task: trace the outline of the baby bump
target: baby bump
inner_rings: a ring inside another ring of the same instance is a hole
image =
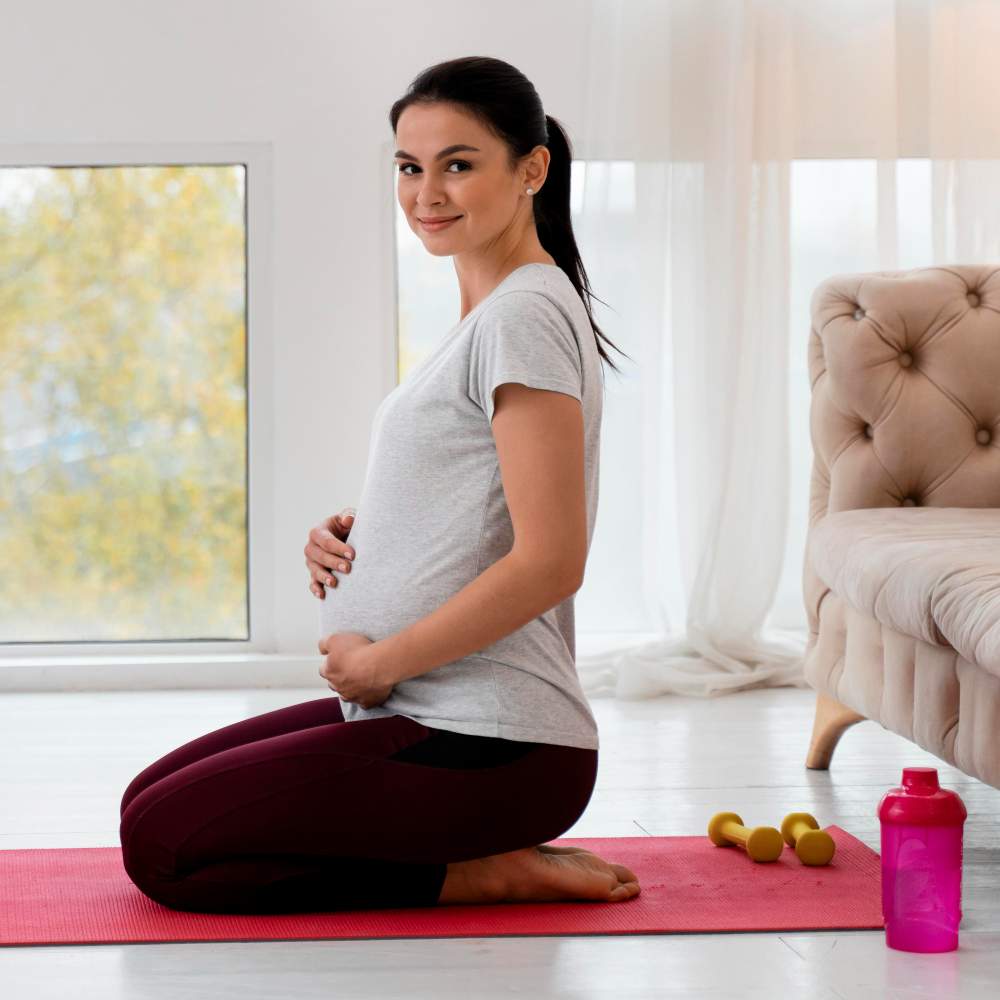
[[[402,630],[432,611],[440,601],[428,600],[428,589],[421,590],[415,586],[400,586],[399,566],[388,569],[369,562],[367,566],[353,565],[348,573],[340,575],[336,587],[327,587],[319,611],[320,637],[336,632],[359,632],[375,641]],[[358,563],[362,559],[359,545]]]

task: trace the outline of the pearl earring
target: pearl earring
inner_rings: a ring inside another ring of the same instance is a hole
[[[529,187],[525,190],[528,195],[532,195],[534,193],[533,189]]]

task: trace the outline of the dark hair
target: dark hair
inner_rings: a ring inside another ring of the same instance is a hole
[[[392,105],[389,116],[394,135],[402,112],[412,104],[446,103],[460,106],[507,145],[509,167],[514,170],[518,160],[539,145],[544,145],[550,150],[550,161],[545,183],[532,199],[535,222],[540,243],[567,275],[583,301],[596,338],[602,338],[620,354],[625,354],[605,336],[595,322],[588,297],[594,298],[572,230],[570,200],[572,149],[568,138],[560,123],[545,113],[539,96],[533,84],[515,67],[501,60],[488,57],[465,57],[439,63],[424,70],[412,81],[405,95]],[[615,371],[619,371],[597,340],[598,353]]]

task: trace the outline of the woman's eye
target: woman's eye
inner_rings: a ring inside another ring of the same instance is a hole
[[[414,176],[411,174],[407,173],[408,168],[417,166],[414,164],[407,163],[400,166],[398,172],[406,176]],[[465,161],[457,160],[449,161],[448,167],[457,164],[467,169],[471,169],[471,165]],[[464,172],[464,170],[460,170],[459,172]]]

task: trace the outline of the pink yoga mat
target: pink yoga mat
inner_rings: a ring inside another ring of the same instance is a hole
[[[641,894],[626,902],[511,903],[272,915],[199,914],[172,910],[148,898],[131,882],[121,864],[121,847],[0,850],[0,944],[9,945],[231,940],[319,939],[618,934],[882,928],[879,855],[837,825],[827,827],[838,849],[828,866],[803,866],[789,846],[774,863],[755,863],[739,848],[717,848],[704,836],[558,839],[552,844],[584,847],[613,862],[625,864],[638,874]]]

